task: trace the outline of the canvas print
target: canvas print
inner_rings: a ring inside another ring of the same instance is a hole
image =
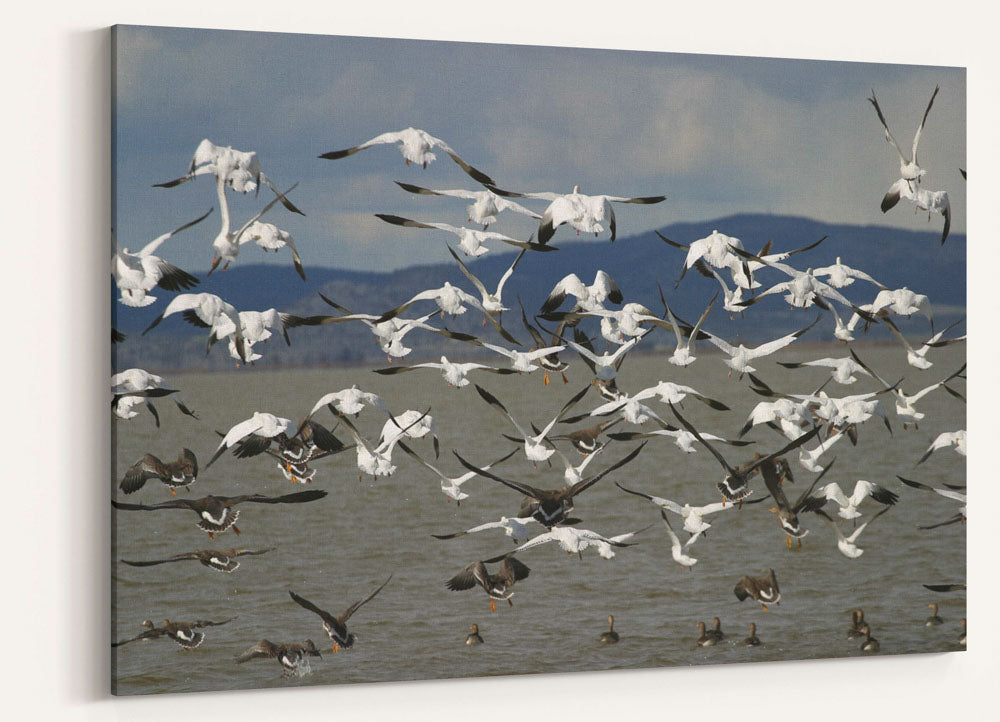
[[[953,651],[966,647],[965,70],[955,68],[127,26],[113,27],[111,339],[112,691],[123,695]]]

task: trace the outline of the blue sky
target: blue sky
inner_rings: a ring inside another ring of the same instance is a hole
[[[306,265],[379,270],[450,259],[438,233],[387,226],[372,214],[389,213],[457,225],[465,223],[464,202],[406,194],[392,183],[394,179],[434,188],[477,188],[446,156],[424,169],[405,166],[396,148],[382,145],[338,161],[318,160],[319,153],[356,145],[380,133],[415,125],[445,140],[468,161],[511,190],[568,192],[577,183],[583,192],[629,195],[668,195],[660,205],[619,207],[618,224],[621,237],[678,221],[703,220],[739,212],[797,214],[834,222],[927,228],[927,219],[902,205],[882,216],[877,203],[898,174],[898,161],[866,99],[873,87],[898,141],[907,148],[934,85],[942,86],[921,140],[920,159],[927,188],[949,190],[954,210],[953,232],[965,231],[965,188],[957,167],[965,167],[965,71],[958,68],[794,60],[126,26],[118,28],[116,130],[117,232],[120,245],[134,249],[161,233],[196,217],[215,204],[214,185],[205,177],[172,189],[153,188],[151,184],[182,175],[200,139],[259,153],[263,170],[283,187],[300,182],[292,198],[307,214],[304,219],[277,207],[265,219],[292,233]],[[160,255],[190,271],[207,271],[219,211],[208,220],[165,244]],[[265,195],[230,198],[236,224],[251,215],[268,200]],[[498,230],[526,239],[533,226],[517,217],[503,218]],[[238,262],[291,262],[245,245]],[[564,227],[552,243],[576,238]]]

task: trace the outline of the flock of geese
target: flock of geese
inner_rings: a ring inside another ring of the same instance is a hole
[[[935,411],[921,400],[942,391],[964,403],[956,382],[965,378],[965,366],[932,375],[933,382],[918,389],[906,378],[890,382],[850,347],[848,355],[780,363],[787,369],[829,369],[828,381],[804,394],[774,389],[763,380],[772,356],[811,332],[811,340],[825,340],[815,328],[827,317],[834,338],[848,344],[872,323],[889,325],[916,376],[934,366],[936,349],[966,340],[935,329],[930,300],[905,288],[890,289],[864,271],[842,263],[802,270],[787,262],[820,246],[823,240],[776,254],[770,242],[754,254],[737,238],[717,231],[688,243],[664,237],[664,269],[670,268],[674,247],[684,251],[676,285],[691,267],[722,286],[693,325],[679,317],[662,291],[656,309],[627,296],[608,273],[599,270],[590,284],[571,271],[556,284],[533,316],[502,297],[520,263],[557,261],[551,241],[563,227],[616,240],[616,205],[662,203],[666,196],[584,195],[576,185],[570,193],[508,191],[426,131],[407,127],[319,157],[335,161],[384,144],[396,144],[407,163],[427,168],[442,151],[483,189],[434,189],[398,182],[409,193],[467,200],[466,219],[482,229],[378,214],[388,224],[441,231],[459,239],[448,251],[475,291],[447,284],[421,291],[390,309],[355,312],[321,294],[332,313],[303,317],[275,310],[239,310],[212,292],[188,293],[200,279],[155,255],[170,238],[208,219],[214,209],[159,236],[136,253],[115,249],[111,268],[122,305],[132,310],[156,304],[161,291],[176,293],[142,335],[173,314],[207,331],[206,354],[221,340],[240,365],[261,359],[261,345],[277,330],[289,344],[289,329],[357,322],[369,327],[390,363],[374,371],[380,375],[419,374],[423,383],[461,389],[469,409],[493,414],[499,428],[495,459],[473,459],[453,447],[441,458],[442,443],[432,409],[394,409],[362,384],[323,393],[296,421],[262,409],[220,431],[206,466],[186,447],[170,462],[148,453],[128,467],[118,484],[122,496],[134,495],[154,481],[163,484],[171,497],[151,504],[112,499],[119,512],[186,509],[209,539],[237,528],[242,505],[320,503],[329,492],[314,488],[286,494],[179,496],[227,452],[240,460],[270,456],[285,480],[305,485],[319,481],[317,462],[354,450],[358,476],[387,477],[397,472],[396,448],[413,461],[408,474],[428,473],[449,501],[468,502],[474,477],[515,491],[519,510],[454,533],[434,535],[439,541],[502,531],[515,547],[469,563],[442,583],[442,589],[484,593],[493,612],[500,601],[512,606],[515,587],[532,573],[524,560],[549,543],[580,558],[589,548],[607,560],[636,543],[636,536],[656,525],[674,562],[689,571],[698,564],[696,544],[722,517],[758,513],[755,504],[764,501],[788,547],[799,547],[811,528],[831,526],[837,551],[850,560],[861,556],[860,535],[899,502],[904,488],[933,492],[959,504],[954,515],[921,527],[930,529],[966,520],[965,483],[940,488],[900,476],[899,492],[865,479],[821,482],[834,466],[831,448],[871,435],[873,417],[892,433],[888,401],[905,431]],[[169,189],[204,176],[214,181],[221,224],[208,273],[228,267],[251,240],[266,252],[287,250],[301,279],[307,277],[291,234],[261,219],[276,207],[304,215],[284,191],[262,172],[258,155],[205,141],[200,142],[183,177],[156,185]],[[731,409],[707,390],[665,380],[643,389],[632,386],[620,372],[631,351],[649,348],[652,333],[671,339],[662,372],[724,362],[735,384],[748,378],[748,391],[760,398],[733,439],[696,428],[681,409],[688,397],[717,413],[717,431]],[[721,469],[699,498],[678,500],[662,479],[628,478],[622,471],[650,445],[671,443],[683,454],[708,453]],[[734,316],[778,294],[791,309],[816,309],[817,315],[793,331],[753,347],[722,338],[712,329],[711,314],[722,294],[724,310]],[[881,204],[884,213],[901,199],[945,217],[943,244],[952,219],[946,193],[925,190],[916,147],[938,89],[934,90],[907,158],[898,147],[873,92],[870,99],[887,139],[900,155],[900,176]],[[651,521],[614,533],[593,532],[575,512],[579,496],[611,474],[623,498],[640,497]],[[145,407],[161,425],[154,401],[169,396],[183,415],[199,418],[164,377],[134,367],[112,375],[112,412],[120,420],[133,419]],[[289,618],[299,609],[318,616],[335,652],[355,645],[347,622],[393,580],[390,569],[384,582],[339,614],[323,610],[337,601],[328,596],[310,600],[287,588]],[[529,375],[539,371],[547,397],[556,399],[548,419],[532,420],[488,388],[489,375]],[[321,652],[313,640],[273,642],[264,638],[234,657],[235,663],[276,658],[286,675],[302,675]],[[136,568],[193,560],[217,572],[234,573],[243,559],[276,550],[238,548],[185,551],[157,559],[120,561]],[[234,619],[142,622],[143,631],[111,646],[167,637],[189,650],[203,644],[207,629]],[[747,569],[733,580],[736,600],[753,600],[765,611],[782,601],[775,569]],[[480,257],[501,244],[515,246],[520,252],[494,287],[475,276],[459,256]],[[403,339],[409,333],[437,333],[446,351],[437,362],[393,363],[411,353]],[[274,196],[238,227],[229,214],[228,194],[258,192],[264,185]],[[532,486],[496,468],[516,454],[538,470],[554,469],[550,487]],[[537,220],[537,229],[527,241],[486,230],[505,212]],[[967,453],[966,431],[962,429],[937,435],[915,466],[942,450]],[[471,311],[483,317],[483,336],[454,332],[436,321]],[[893,318],[926,315],[929,337],[918,345],[903,337]],[[847,637],[864,639],[862,651],[880,650],[859,609]],[[743,436],[759,425],[773,430],[772,441],[752,455]],[[726,638],[717,617],[711,630],[699,621],[697,646],[714,646]],[[611,615],[599,642],[612,645],[620,639]],[[593,390],[600,397],[598,406],[579,414],[584,397]],[[572,380],[589,382],[564,399],[558,389]],[[362,430],[361,416],[378,418],[378,435]],[[478,625],[472,624],[465,644],[484,644]],[[866,383],[870,390],[849,395],[834,389]],[[927,586],[943,594],[965,588],[958,583]],[[741,645],[760,646],[755,623]],[[485,361],[454,361],[466,351]],[[558,424],[587,426],[557,434]],[[709,345],[722,353],[700,358]],[[430,440],[426,451],[413,442]],[[113,342],[128,341],[115,330]],[[794,481],[798,494],[784,491]]]

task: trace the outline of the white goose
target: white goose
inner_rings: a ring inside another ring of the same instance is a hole
[[[896,503],[898,496],[894,493],[875,483],[864,480],[858,480],[849,498],[835,481],[820,488],[820,492],[827,500],[835,502],[838,507],[838,516],[846,520],[858,519],[861,515],[858,508],[866,498],[870,497],[879,503],[889,506]]]
[[[499,521],[488,522],[457,533],[442,535],[431,535],[435,538],[445,540],[489,530],[500,529],[517,544],[521,544],[529,539],[531,534],[530,524],[540,524],[533,516],[510,518],[502,516]],[[475,476],[475,472],[469,472],[466,476],[470,477]]]
[[[956,431],[941,433],[934,439],[926,451],[917,463],[918,465],[923,462],[935,451],[939,449],[953,447],[957,453],[963,456],[967,456],[967,433],[965,429]]]
[[[383,375],[392,375],[422,369],[435,369],[440,371],[445,381],[450,387],[459,388],[469,385],[470,381],[467,377],[470,372],[479,370],[502,375],[517,373],[514,369],[506,368],[499,368],[473,362],[459,363],[449,361],[446,356],[442,355],[439,362],[427,362],[406,366],[397,366],[372,370],[376,373]]]
[[[682,517],[684,524],[683,528],[692,536],[688,543],[693,543],[694,538],[706,532],[711,526],[704,518],[708,516],[729,509],[736,508],[735,505],[719,502],[698,507],[694,507],[689,504],[682,505],[668,499],[628,489],[616,482],[615,483],[622,491],[639,496],[666,510]]]
[[[443,196],[460,198],[474,201],[467,207],[468,221],[483,224],[483,231],[487,230],[488,226],[497,220],[496,216],[503,211],[510,211],[539,220],[542,216],[517,203],[501,197],[489,190],[472,191],[459,189],[445,190],[434,190],[396,181],[397,185],[408,192],[417,194]]]
[[[490,241],[494,240],[525,249],[541,251],[555,251],[554,247],[542,246],[536,243],[520,241],[504,234],[456,226],[441,222],[425,223],[394,215],[377,213],[375,216],[388,223],[399,226],[420,228],[444,231],[459,237],[459,247],[466,256],[477,257],[484,255],[490,250],[485,244]]]
[[[113,375],[110,380],[112,396],[112,409],[117,417],[126,420],[133,418],[139,414],[134,409],[143,403],[154,418],[156,426],[160,425],[158,412],[149,399],[175,394],[177,390],[163,387],[164,378],[140,368],[130,368]],[[175,396],[174,401],[182,413],[196,418],[198,417]]]
[[[565,413],[583,397],[590,388],[585,387],[568,401],[557,414],[540,432],[533,434],[527,432],[510,413],[499,400],[479,385],[475,385],[477,392],[488,404],[505,416],[523,437],[524,451],[527,459],[537,466],[538,461],[548,461],[555,451],[551,444],[546,445],[546,437]]]
[[[572,295],[577,299],[575,308],[587,311],[604,311],[604,303],[607,299],[616,304],[621,304],[624,300],[621,292],[614,280],[608,273],[602,270],[597,270],[594,281],[589,287],[583,283],[576,274],[571,273],[561,279],[552,289],[541,307],[541,313],[546,314],[552,312],[562,304],[567,295]]]
[[[247,354],[244,343],[243,328],[238,312],[233,306],[214,294],[206,293],[197,294],[181,294],[173,298],[164,310],[142,333],[143,336],[159,324],[163,319],[176,313],[182,313],[185,320],[194,325],[210,329],[206,349],[206,356],[215,342],[232,334],[239,359],[247,362]]]
[[[251,435],[271,439],[281,436],[291,436],[295,434],[295,426],[291,420],[268,413],[255,411],[251,417],[232,426],[223,438],[209,462],[205,465],[206,469],[214,463],[222,454],[226,450],[242,441]]]
[[[729,356],[723,361],[731,369],[729,374],[730,378],[734,370],[741,381],[743,374],[757,371],[754,367],[750,365],[753,360],[768,356],[787,346],[800,337],[818,323],[821,317],[817,316],[816,320],[808,326],[797,331],[753,348],[746,347],[742,343],[735,347],[717,336],[704,332],[708,336],[708,340]]]
[[[903,346],[906,351],[908,364],[924,371],[934,364],[925,358],[930,349],[965,341],[965,336],[941,341],[944,334],[964,319],[959,319],[941,331],[935,334],[922,344],[919,349],[915,349],[905,338],[891,319],[885,318],[883,320]]]
[[[868,525],[891,508],[890,506],[886,506],[868,521],[858,526],[849,536],[845,536],[838,525],[821,509],[815,511],[815,513],[825,518],[833,529],[837,537],[837,546],[841,553],[846,557],[853,559],[860,557],[865,551],[856,545],[858,538]]]
[[[136,253],[131,253],[128,248],[118,249],[112,259],[111,273],[121,294],[119,300],[122,304],[132,307],[145,307],[155,302],[157,298],[148,294],[155,286],[170,291],[186,290],[198,284],[198,279],[179,268],[153,255],[162,243],[174,235],[200,222],[210,215],[213,209],[209,209],[204,215],[156,238]]]
[[[491,317],[509,309],[503,305],[502,298],[503,288],[512,275],[526,250],[521,251],[501,277],[497,284],[495,292],[490,292],[486,286],[471,272],[449,246],[449,251],[457,263],[460,269],[473,284],[481,295],[481,305],[486,314]]]
[[[740,258],[734,254],[733,249],[743,249],[743,245],[741,240],[713,230],[712,234],[688,244],[683,244],[670,240],[657,231],[656,235],[662,240],[672,246],[687,251],[681,274],[677,281],[678,285],[688,269],[696,265],[699,260],[703,260],[715,268],[728,268],[732,270],[735,284],[740,291],[744,290],[736,279],[738,274],[742,273]]]
[[[591,530],[567,526],[553,526],[547,532],[537,535],[511,552],[504,556],[517,553],[554,541],[558,543],[561,548],[569,554],[576,554],[582,556],[582,552],[592,546],[595,547],[601,557],[607,559],[612,559],[616,555],[612,547],[625,547],[633,545],[626,542],[641,531],[631,532],[610,537],[605,536]],[[489,562],[494,560],[483,560]]]
[[[277,203],[283,200],[297,185],[296,183],[283,193],[276,192],[276,197],[244,224],[234,231],[231,226],[230,213],[223,183],[219,182],[217,186],[218,196],[221,212],[221,225],[219,233],[213,241],[214,256],[207,275],[211,275],[224,259],[223,271],[227,270],[230,263],[236,260],[241,245],[255,239],[248,232],[251,227]],[[305,280],[305,273],[293,243],[286,242],[293,254],[293,263],[298,274]],[[258,238],[269,236],[271,232],[258,226]],[[266,242],[272,242],[269,238]]]
[[[859,374],[870,377],[869,373],[851,357],[835,358],[824,357],[820,359],[804,362],[778,362],[778,364],[786,368],[819,367],[831,369],[831,378],[841,385],[852,385],[858,378],[853,374]]]
[[[569,194],[560,194],[551,192],[519,193],[498,189],[492,183],[487,186],[497,194],[507,197],[534,198],[551,201],[542,216],[537,235],[539,244],[546,244],[553,236],[557,227],[568,222],[578,233],[582,232],[592,233],[596,236],[605,230],[604,222],[610,230],[610,241],[614,242],[616,238],[616,220],[612,202],[635,204],[655,204],[664,201],[667,196],[637,197],[632,198],[606,195],[586,195],[581,193],[577,184]]]
[[[857,280],[863,280],[873,284],[884,291],[888,289],[865,272],[864,272],[841,263],[841,257],[837,256],[835,264],[829,266],[815,269],[813,275],[819,277],[829,276],[828,284],[835,288],[843,288],[854,283]]]
[[[340,159],[376,145],[399,143],[398,147],[407,165],[415,163],[425,168],[436,159],[436,155],[430,151],[434,148],[439,148],[446,153],[469,175],[480,183],[492,184],[493,180],[487,175],[467,163],[445,142],[420,129],[409,127],[399,131],[383,133],[357,146],[341,150],[324,153],[318,157],[326,159]]]
[[[416,460],[433,473],[440,479],[440,487],[447,500],[454,500],[458,504],[465,499],[469,498],[469,495],[461,490],[462,485],[473,477],[477,476],[477,472],[469,471],[457,477],[449,477],[436,467],[425,460],[410,448],[401,440],[396,443],[402,451]],[[483,525],[452,536],[458,536],[504,525],[505,517],[500,522],[489,525]],[[512,519],[510,527],[506,527],[508,536],[516,535],[520,527],[516,527],[517,523],[527,524],[525,519]],[[516,453],[516,449],[503,457],[481,468],[487,470],[498,465]],[[518,538],[525,539],[529,536],[525,533],[515,537],[515,542]],[[450,537],[437,537],[441,538],[452,538]]]
[[[675,316],[665,304],[666,313],[676,338],[676,347],[667,362],[677,366],[686,367],[697,359],[693,354],[693,346],[698,338],[701,327],[711,311],[718,297],[717,292],[685,339]]]
[[[899,156],[901,181],[919,183],[926,171],[919,166],[917,156],[917,149],[924,125],[935,98],[940,89],[936,86],[928,103],[914,136],[910,157],[906,157],[889,129],[887,122],[872,90],[872,97],[868,99],[873,106],[884,131],[885,138],[894,148]],[[886,212],[898,202],[898,196],[894,198],[892,188],[882,201],[882,213]]]
[[[359,389],[356,384],[349,388],[325,394],[316,402],[306,418],[312,418],[322,407],[326,406],[338,416],[348,414],[357,417],[366,406],[376,408],[388,415],[392,415],[384,401],[377,394]]]
[[[680,541],[670,524],[665,511],[662,508],[660,512],[663,523],[667,530],[668,535],[671,541],[671,554],[675,562],[687,570],[699,561],[687,554],[687,550],[692,543],[700,536],[700,534],[692,535],[683,545]]]
[[[814,448],[808,450],[805,446],[799,447],[799,461],[801,466],[808,471],[815,473],[823,471],[822,465],[818,463],[820,458],[824,454],[832,448],[840,439],[844,437],[844,434],[835,434],[822,441]]]

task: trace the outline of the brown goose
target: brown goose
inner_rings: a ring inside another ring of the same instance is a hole
[[[695,626],[700,630],[700,634],[696,642],[696,644],[703,647],[714,646],[718,643],[718,639],[715,635],[708,631],[706,631],[706,626],[703,621],[699,621]]]
[[[280,435],[274,439],[279,444],[276,451],[270,448],[272,439],[252,435],[233,444],[233,455],[238,458],[247,458],[265,453],[277,460],[279,469],[286,478],[293,483],[311,483],[317,471],[307,466],[311,462],[355,448],[355,444],[345,445],[329,430],[317,422],[307,419],[300,426],[295,436]],[[223,433],[216,430],[217,436],[226,437]]]
[[[624,417],[620,416],[616,418],[586,429],[576,431],[566,434],[548,437],[551,441],[564,440],[569,440],[577,451],[586,456],[604,448],[604,443],[599,440],[599,436],[607,429],[623,421]]]
[[[708,631],[708,633],[715,637],[718,641],[722,641],[726,636],[721,629],[721,622],[719,617],[713,617],[713,629]]]
[[[878,640],[871,636],[871,631],[870,627],[866,626],[864,632],[865,640],[861,646],[861,651],[870,652],[878,652],[880,649],[880,644]]]
[[[324,497],[329,493],[324,490],[309,490],[301,492],[272,497],[259,494],[245,495],[230,497],[207,496],[199,499],[191,500],[180,498],[152,505],[130,504],[112,500],[112,505],[115,509],[152,511],[164,509],[187,509],[195,512],[200,518],[197,526],[209,534],[209,539],[214,539],[214,534],[225,531],[231,527],[236,534],[241,533],[235,524],[239,516],[239,511],[232,508],[238,504],[247,502],[273,504],[286,503],[301,503],[313,501]]]
[[[304,608],[320,616],[323,622],[323,627],[333,643],[332,651],[336,654],[341,646],[347,649],[352,647],[356,637],[346,628],[346,622],[358,609],[376,596],[388,583],[394,575],[390,574],[386,581],[366,597],[354,603],[337,617],[319,608],[311,602],[290,591],[290,597],[298,604]]]
[[[943,624],[943,619],[938,614],[938,605],[935,603],[930,603],[926,606],[933,612],[925,621],[925,626],[930,627],[937,626]]]
[[[763,463],[758,466],[763,476],[765,484],[776,505],[770,508],[770,512],[775,514],[779,525],[785,533],[787,546],[791,549],[793,537],[797,539],[801,548],[801,538],[808,534],[808,530],[801,527],[798,517],[799,513],[818,510],[828,502],[826,496],[811,497],[810,495],[817,484],[832,466],[835,460],[831,461],[821,472],[808,488],[798,497],[794,503],[789,502],[783,491],[781,471],[772,459]]]
[[[740,643],[744,646],[758,646],[762,644],[761,640],[756,635],[756,626],[754,622],[749,625],[749,636]]]
[[[774,570],[770,568],[768,575],[763,577],[755,577],[745,576],[740,579],[734,589],[734,593],[738,600],[742,601],[748,598],[752,598],[762,605],[763,610],[767,611],[769,604],[779,604],[781,596]]]
[[[854,639],[863,637],[868,628],[868,624],[864,619],[863,614],[863,610],[857,609],[852,612],[852,626],[847,630],[847,639]]]
[[[521,493],[526,497],[517,516],[521,518],[531,516],[548,528],[565,521],[568,514],[573,508],[574,497],[593,485],[606,475],[632,461],[648,442],[644,442],[629,454],[606,469],[571,485],[555,490],[544,490],[519,482],[507,480],[495,475],[491,472],[473,465],[461,457],[457,452],[452,451],[462,465],[482,476],[499,482]]]
[[[530,569],[511,555],[502,560],[498,574],[489,574],[483,561],[478,561],[471,564],[446,582],[446,587],[452,591],[462,591],[471,589],[477,585],[481,586],[490,597],[491,612],[495,612],[496,600],[506,600],[512,606],[513,585],[517,582],[528,577]]]
[[[125,564],[138,567],[143,567],[188,560],[196,560],[206,567],[222,572],[231,573],[239,567],[240,563],[236,561],[236,556],[261,555],[274,550],[273,548],[254,550],[239,548],[222,550],[200,550],[178,554],[165,559],[141,561],[120,560]]]
[[[613,644],[618,642],[620,638],[619,634],[614,629],[614,619],[613,615],[609,615],[608,618],[609,626],[608,630],[600,634],[598,638],[600,642],[607,644]]]
[[[773,453],[757,458],[748,464],[742,466],[738,469],[731,466],[719,452],[701,436],[699,432],[678,412],[675,406],[671,402],[670,407],[677,419],[701,444],[707,448],[725,470],[726,475],[722,481],[718,483],[717,487],[725,499],[731,502],[739,503],[753,491],[749,487],[749,480],[759,467],[791,451],[807,442],[819,433],[820,427],[815,427]]]
[[[275,644],[265,638],[234,659],[237,664],[241,664],[251,660],[268,658],[277,659],[283,668],[283,677],[302,673],[308,669],[308,656],[322,657],[312,640],[306,640],[301,643],[291,643]]]
[[[484,643],[483,637],[479,634],[479,628],[477,624],[472,624],[469,628],[470,633],[467,636],[465,640],[465,645],[470,646],[480,645]]]
[[[126,494],[131,494],[142,488],[148,480],[153,479],[159,480],[167,486],[172,495],[176,495],[175,488],[184,488],[189,490],[189,486],[195,482],[198,474],[198,464],[194,453],[187,448],[183,448],[177,460],[165,463],[153,454],[146,454],[128,469],[119,487]]]
[[[154,639],[166,636],[173,640],[185,649],[193,649],[199,646],[204,640],[204,633],[196,630],[210,626],[220,626],[226,624],[237,617],[233,617],[219,622],[200,620],[193,622],[172,622],[168,619],[163,621],[161,627],[156,627],[151,620],[144,620],[141,625],[147,630],[132,638],[112,643],[111,647],[118,647],[135,641],[147,639]]]

